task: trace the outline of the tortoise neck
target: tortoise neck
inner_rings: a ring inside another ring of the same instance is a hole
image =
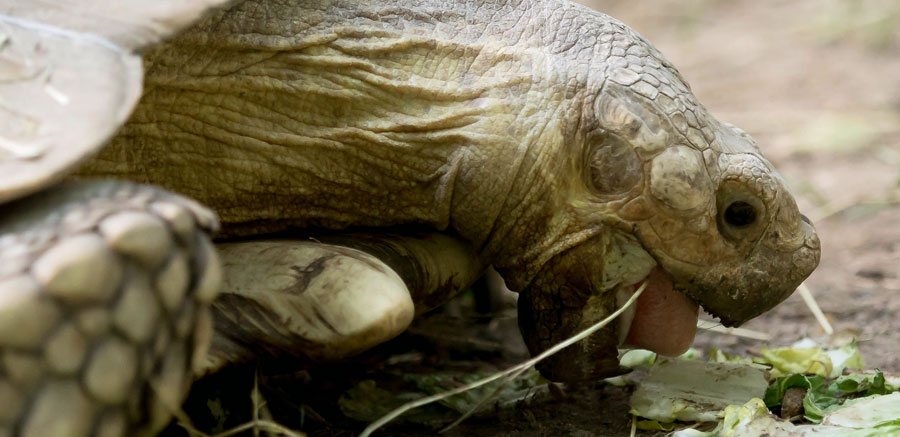
[[[534,10],[530,2],[427,3],[411,11],[386,2],[334,1],[326,5],[250,0],[214,14],[146,55],[146,92],[128,124],[84,173],[123,177],[161,185],[210,205],[221,217],[226,235],[274,232],[290,227],[332,228],[424,224],[439,230],[451,228],[485,252],[496,255],[522,222],[517,216],[535,211],[527,203],[549,189],[558,173],[551,148],[537,146],[547,135],[560,136],[565,127],[547,121],[571,118],[559,113],[570,110],[562,63],[538,43],[543,29],[525,26]]]

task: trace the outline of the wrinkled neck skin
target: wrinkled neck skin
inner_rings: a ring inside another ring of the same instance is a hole
[[[619,26],[615,21],[581,7],[551,2],[541,5],[530,2],[421,2],[412,13],[391,1],[269,2],[247,1],[220,12],[147,55],[146,93],[129,124],[87,171],[160,184],[213,206],[232,235],[275,231],[288,226],[337,228],[422,223],[440,229],[452,229],[480,249],[485,258],[513,274],[506,277],[512,287],[520,290],[547,259],[599,231],[599,227],[579,228],[566,213],[568,176],[577,170],[565,147],[571,147],[588,90],[588,67],[600,65],[607,46],[585,37],[599,36],[600,27]]]

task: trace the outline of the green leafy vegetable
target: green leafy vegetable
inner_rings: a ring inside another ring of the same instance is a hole
[[[847,399],[862,396],[881,395],[893,392],[897,389],[885,383],[884,373],[876,369],[875,374],[861,374],[857,373],[840,377],[828,384],[822,375],[813,375],[809,376],[796,373],[776,378],[766,391],[764,399],[767,407],[774,408],[781,406],[784,394],[789,388],[796,387],[807,388],[803,403],[804,409],[804,417],[814,423],[820,423],[825,415],[838,409]]]
[[[802,374],[806,373],[826,376],[831,374],[833,367],[830,357],[819,347],[799,348],[794,347],[788,348],[763,349],[761,352],[762,356],[766,361],[774,366],[774,369],[783,374],[791,374],[793,373]]]
[[[759,364],[770,365],[775,378],[759,396],[763,399],[738,393],[745,388],[743,381],[733,381],[732,385],[719,391],[718,379],[710,369],[665,368],[672,362],[663,359],[651,370],[651,374],[638,387],[631,401],[632,413],[655,420],[640,421],[642,429],[664,430],[675,421],[707,421],[716,408],[720,409],[717,415],[719,422],[715,430],[706,432],[695,429],[683,429],[673,433],[678,437],[756,437],[764,435],[786,435],[802,437],[853,437],[900,436],[900,394],[895,386],[877,369],[872,373],[855,373],[843,375],[846,368],[864,368],[863,360],[855,341],[846,341],[839,347],[824,348],[812,339],[804,339],[790,347],[763,350],[760,357],[733,356],[713,348],[708,353],[710,363],[727,364],[735,370],[752,368],[759,369]],[[786,391],[797,386],[805,391],[802,403],[804,418],[816,424],[799,425],[778,419],[769,410],[781,408]],[[709,404],[704,408],[698,407],[714,397],[721,399],[730,397],[732,403],[728,406]],[[717,380],[717,385],[704,384],[710,380]]]
[[[836,349],[825,350],[825,352],[831,360],[833,365],[832,371],[830,377],[836,377],[840,376],[845,368],[858,369],[863,369],[865,366],[857,344],[855,340],[851,340],[850,342]]]
[[[773,366],[776,374],[805,373],[811,373],[833,378],[840,376],[845,368],[860,369],[864,368],[864,364],[856,342],[853,340],[839,347],[830,349],[824,349],[811,340],[805,339],[791,347],[768,349],[763,349],[761,353],[763,360]]]
[[[649,367],[655,362],[657,357],[656,353],[648,350],[638,349],[633,349],[625,352],[620,358],[620,366],[631,368],[644,367]]]
[[[729,437],[736,436],[735,432],[740,427],[745,426],[754,420],[760,417],[766,417],[770,414],[762,400],[758,398],[753,398],[742,405],[730,405],[725,408],[722,413],[722,420],[715,429],[709,432],[705,432],[692,429],[688,429],[677,431],[672,435],[675,437]]]
[[[676,421],[716,421],[722,409],[729,405],[745,403],[747,399],[763,396],[768,385],[767,372],[759,367],[736,363],[717,363],[694,360],[671,359],[659,361],[650,371],[632,395],[630,402],[632,414],[666,423]]]
[[[823,422],[824,424],[841,426],[851,428],[862,428],[881,427],[900,426],[900,393],[894,393],[889,395],[876,395],[845,403],[844,407],[828,415]]]
[[[897,388],[887,384],[884,375],[880,370],[876,369],[875,374],[864,374],[856,373],[839,377],[832,382],[829,389],[835,392],[848,393],[864,393],[865,396],[888,394],[897,390]]]

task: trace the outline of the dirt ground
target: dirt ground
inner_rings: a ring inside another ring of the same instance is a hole
[[[836,330],[855,332],[868,367],[900,373],[900,317],[900,228],[900,5],[892,0],[813,0],[736,2],[723,0],[595,1],[589,4],[624,21],[653,42],[685,74],[699,100],[716,116],[748,130],[790,184],[804,213],[814,221],[823,243],[822,263],[807,283]],[[414,330],[346,365],[298,371],[288,366],[263,371],[260,382],[268,411],[280,422],[313,435],[356,435],[362,424],[341,417],[334,405],[338,393],[365,378],[389,378],[405,371],[496,369],[526,357],[511,308],[490,319],[476,316],[464,299],[418,323]],[[599,383],[566,388],[547,400],[470,419],[445,436],[626,436],[631,426],[627,404],[629,389]],[[772,345],[785,345],[807,336],[820,336],[824,333],[797,295],[744,327],[773,335]],[[216,423],[219,429],[243,422],[250,410],[249,395],[236,404],[222,406],[220,397],[201,391],[194,395],[188,409],[198,426]],[[702,331],[694,344],[701,351],[713,345],[742,355],[770,344]],[[254,377],[245,368],[199,384],[201,389],[226,385],[235,393],[248,393]],[[435,435],[433,429],[414,425],[397,425],[377,435]],[[174,426],[164,435],[180,435]]]

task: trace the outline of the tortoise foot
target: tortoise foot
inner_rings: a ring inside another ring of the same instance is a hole
[[[307,240],[268,240],[218,244],[224,268],[223,294],[213,303],[215,332],[205,373],[217,370],[228,363],[248,361],[266,356],[293,356],[306,361],[318,362],[339,360],[370,348],[403,332],[412,321],[415,311],[410,292],[400,276],[386,264],[374,256],[359,250]]]
[[[51,437],[151,435],[168,421],[192,381],[192,368],[206,352],[212,328],[208,309],[221,281],[221,269],[208,235],[218,226],[214,215],[193,202],[150,186],[105,181],[70,183],[4,206],[0,214],[0,406],[0,436]]]
[[[320,235],[313,239],[246,241],[219,244],[224,270],[222,294],[213,304],[215,331],[204,373],[215,371],[228,363],[258,360],[263,357],[292,356],[306,362],[328,362],[350,357],[396,336],[408,327],[414,316],[441,304],[474,282],[486,268],[468,244],[458,239],[434,232],[404,234],[384,233],[339,232]]]

